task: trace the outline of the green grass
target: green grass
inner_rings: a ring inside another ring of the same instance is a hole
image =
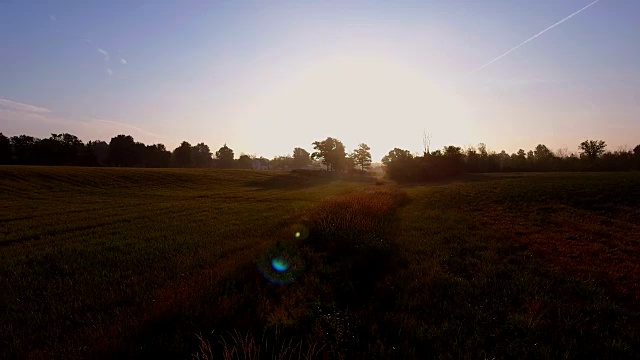
[[[313,354],[321,358],[635,358],[640,357],[640,244],[640,173],[477,175],[446,183],[399,187],[336,180],[299,173],[249,171],[0,167],[0,274],[2,321],[0,358],[101,357],[188,357],[241,358],[242,353],[291,358]],[[279,285],[265,280],[271,254],[280,254],[293,265],[296,280]]]
[[[257,248],[295,215],[322,198],[360,188],[362,184],[318,179],[276,172],[242,171],[158,170],[24,167],[0,167],[0,231],[2,291],[0,297],[3,320],[2,333],[3,351],[12,356],[38,350],[72,354],[89,345],[89,339],[112,335],[103,333],[116,321],[124,328],[131,325],[142,315],[144,303],[155,299],[163,287],[224,261],[231,261],[248,249]],[[276,176],[289,183],[289,187],[272,189],[272,180]],[[238,263],[247,262],[246,258],[238,258]],[[115,337],[124,332],[117,330]]]

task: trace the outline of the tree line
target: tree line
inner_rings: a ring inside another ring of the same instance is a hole
[[[537,145],[534,150],[526,151],[520,148],[516,153],[508,154],[504,150],[499,153],[488,151],[486,145],[482,143],[475,147],[469,147],[465,149],[455,146],[446,146],[441,150],[431,151],[425,150],[422,155],[413,155],[407,150],[396,148],[390,151],[382,160],[388,176],[394,180],[403,181],[423,181],[458,175],[465,173],[510,172],[592,171],[621,171],[640,170],[640,144],[633,149],[621,149],[614,151],[606,151],[606,143],[601,140],[586,140],[579,144],[579,153],[570,153],[566,150],[551,151],[548,147],[542,144]]]
[[[48,138],[41,139],[26,135],[8,137],[0,132],[0,164],[29,165],[99,166],[164,168],[169,167],[189,168],[252,169],[293,169],[304,168],[317,164],[304,148],[293,148],[293,155],[277,156],[272,161],[265,158],[242,154],[236,159],[233,150],[225,144],[213,153],[208,145],[201,143],[192,145],[185,140],[171,152],[162,144],[147,145],[136,141],[129,135],[117,135],[108,142],[97,140],[84,143],[76,136],[68,133],[53,134]]]
[[[225,144],[213,153],[205,142],[194,145],[184,141],[171,152],[162,144],[147,145],[135,141],[131,135],[118,135],[112,138],[109,143],[99,140],[84,143],[76,136],[68,133],[52,134],[49,138],[41,139],[26,135],[8,137],[0,133],[0,164],[141,167],[159,168],[163,167],[241,169],[284,169],[319,168],[322,164],[326,170],[338,172],[362,172],[370,168],[372,160],[369,146],[362,142],[349,154],[341,141],[331,137],[312,143],[314,153],[299,147],[293,149],[292,155],[277,156],[270,160],[265,158],[241,154],[236,160],[234,151]],[[440,150],[430,151],[426,145],[423,154],[413,154],[408,150],[394,148],[381,160],[386,173],[392,179],[402,181],[420,181],[458,175],[464,173],[548,171],[617,171],[640,170],[640,144],[633,149],[606,150],[607,144],[601,140],[586,140],[579,144],[579,153],[570,153],[566,150],[551,151],[547,146],[540,144],[528,151],[521,149],[514,153],[489,151],[484,143],[464,149],[456,146],[446,146]]]

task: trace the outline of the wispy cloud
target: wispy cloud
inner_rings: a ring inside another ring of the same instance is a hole
[[[49,18],[51,22],[53,22],[57,21],[57,17],[54,15],[49,15]]]
[[[99,48],[96,50],[100,53],[105,57],[105,61],[110,59],[109,53],[105,50],[101,48]]]
[[[16,112],[35,113],[49,113],[52,111],[50,109],[35,106],[10,100],[6,99],[0,98],[0,110]]]
[[[107,141],[112,137],[118,134],[126,134],[131,135],[138,140],[146,143],[167,142],[167,137],[151,132],[139,127],[116,121],[99,119],[73,120],[61,117],[49,109],[5,99],[0,98],[0,122],[3,126],[2,131],[7,135],[29,134],[34,136],[45,137],[52,133],[68,132],[76,135],[85,140],[101,139]]]
[[[109,76],[113,75],[113,71],[110,69],[106,69],[106,71]]]
[[[125,59],[121,58],[120,61],[121,64],[126,65],[128,63]]]
[[[127,129],[132,130],[135,134],[144,135],[144,136],[162,140],[166,139],[164,136],[145,130],[139,127],[115,121],[110,120],[96,119],[91,119],[91,123],[95,125],[100,125],[100,124],[104,126],[109,125],[114,128],[120,129],[121,132],[123,129]]]
[[[516,46],[499,56],[479,67],[471,72],[469,73],[472,74],[477,73],[492,64],[496,62],[528,43],[552,29],[556,27],[585,10],[599,2],[601,0],[596,0],[582,8],[559,21],[543,30]]]

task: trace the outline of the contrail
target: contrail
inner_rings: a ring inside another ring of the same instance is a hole
[[[473,74],[478,72],[483,69],[495,62],[508,55],[519,48],[550,30],[554,28],[585,10],[599,2],[601,0],[596,0],[582,8],[561,20],[541,31],[535,35],[501,55],[478,68],[468,74]]]

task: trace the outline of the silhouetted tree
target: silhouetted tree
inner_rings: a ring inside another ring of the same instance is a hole
[[[236,167],[240,169],[252,169],[253,167],[253,159],[249,156],[245,154],[242,154],[237,161]]]
[[[145,152],[144,156],[145,162],[145,166],[155,168],[165,168],[170,166],[171,153],[166,149],[165,145],[161,144],[156,144],[152,145],[147,145],[145,148]]]
[[[187,142],[183,141],[180,146],[173,150],[173,156],[176,167],[186,168],[192,166],[192,149],[191,145]]]
[[[135,165],[136,160],[136,144],[132,136],[122,134],[112,138],[109,144],[109,161],[112,166],[122,166],[126,167]]]
[[[146,158],[146,145],[143,143],[139,142],[135,142],[133,149],[132,164],[131,166],[141,167],[146,166],[148,166]]]
[[[314,149],[318,150],[311,154],[311,159],[321,159],[322,164],[326,165],[329,171],[341,170],[344,166],[346,154],[344,146],[341,141],[340,141],[329,136],[326,140],[313,142]]]
[[[203,168],[207,168],[211,167],[212,154],[208,146],[203,143],[199,143],[193,147],[191,152],[192,158],[192,162],[195,167]]]
[[[304,168],[308,165],[311,164],[311,160],[309,152],[302,148],[296,147],[293,151],[293,160],[292,167],[295,168]]]
[[[66,133],[62,134],[51,134],[51,137],[40,141],[37,146],[37,158],[36,162],[40,164],[53,165],[76,165],[80,159],[84,152],[84,145],[80,139],[73,135]]]
[[[606,147],[606,143],[601,140],[586,140],[579,144],[579,149],[581,150],[581,154],[587,158],[591,166],[593,166],[598,157],[604,153]]]
[[[443,175],[450,176],[459,174],[463,171],[464,163],[462,151],[461,147],[451,146],[445,146],[443,150],[443,165],[444,165],[442,169]]]
[[[232,168],[234,164],[234,154],[233,150],[229,148],[225,143],[224,146],[219,149],[216,153],[216,157],[218,160],[218,167],[221,168],[225,169]]]
[[[99,140],[89,141],[86,146],[94,156],[97,164],[101,165],[105,165],[108,163],[109,155],[109,145],[105,141]]]
[[[384,166],[388,176],[392,179],[400,181],[408,181],[417,179],[417,174],[420,169],[417,162],[415,162],[411,153],[407,150],[395,148],[382,158],[383,167]],[[435,152],[427,156],[433,157],[436,152]]]
[[[11,143],[9,138],[4,135],[5,134],[0,133],[0,164],[10,164],[12,161],[13,154],[12,153],[12,148]]]
[[[24,135],[14,136],[10,138],[11,146],[12,146],[16,164],[33,164],[37,163],[37,156],[39,139],[30,136]]]
[[[351,156],[356,166],[360,166],[361,170],[365,171],[364,170],[369,168],[371,164],[371,158],[370,147],[364,143],[359,144],[357,149],[354,150]],[[427,154],[427,151],[424,152]]]

